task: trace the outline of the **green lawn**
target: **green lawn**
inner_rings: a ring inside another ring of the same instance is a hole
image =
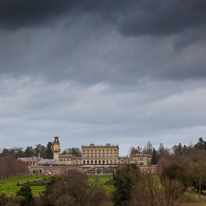
[[[36,176],[23,176],[19,179],[17,176],[14,180],[13,178],[9,180],[0,180],[0,193],[10,194],[15,195],[16,193],[16,191],[20,190],[21,186],[17,186],[18,181],[19,183],[20,184],[30,182],[36,181]],[[88,175],[88,178],[90,182],[94,182],[97,178],[98,180],[107,193],[109,193],[113,191],[114,187],[113,185],[104,185],[104,183],[112,179],[113,178],[112,175]],[[39,192],[42,192],[45,188],[45,186],[31,186],[32,192],[35,195],[39,195]],[[38,176],[38,180],[41,180],[45,178],[49,178],[51,176]]]
[[[114,189],[114,186],[112,185],[104,185],[104,183],[112,179],[114,177],[111,175],[88,175],[89,181],[92,182],[96,180],[97,179],[100,183],[101,185],[102,183],[102,187],[106,190],[107,194],[111,193]]]
[[[13,179],[13,178],[9,180],[0,180],[0,193],[11,194],[16,194],[16,191],[20,190],[21,186],[17,186],[18,181],[19,183],[20,184],[25,183],[29,181],[30,182],[36,181],[36,176],[23,176],[19,179],[17,176],[16,179]],[[31,186],[32,192],[34,195],[38,194],[45,189],[45,186]],[[51,176],[38,176],[39,181],[40,180],[45,178],[49,178]]]
[[[114,177],[111,175],[88,175],[89,181],[91,182],[97,179],[101,182],[99,183],[103,183],[102,184],[112,179]]]

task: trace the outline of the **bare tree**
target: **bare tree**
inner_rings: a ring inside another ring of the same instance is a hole
[[[80,157],[82,154],[81,150],[78,148],[72,147],[74,148],[68,148],[63,151],[63,154],[68,154],[73,155],[77,157]]]
[[[196,150],[195,153],[190,156],[190,160],[191,160],[189,164],[189,171],[190,175],[192,175],[198,181],[199,185],[199,198],[201,198],[201,188],[204,181],[206,181],[206,151],[204,150]]]
[[[136,153],[141,153],[142,152],[142,148],[139,146],[136,147],[136,149],[133,145],[132,147],[130,147],[129,151],[129,155],[138,154]]]
[[[44,205],[52,205],[56,206],[63,205],[71,205],[78,206],[82,205],[89,206],[96,206],[100,205],[107,200],[106,192],[102,189],[100,184],[96,181],[89,183],[88,178],[86,174],[81,172],[78,170],[70,170],[62,179],[53,184],[48,186],[47,190],[41,194],[41,200]]]
[[[158,176],[159,175],[161,175],[163,171],[163,168],[168,166],[172,164],[171,158],[164,156],[160,158],[158,162],[156,168]]]

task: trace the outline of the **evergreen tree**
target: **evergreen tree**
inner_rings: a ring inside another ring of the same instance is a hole
[[[153,148],[152,156],[151,163],[152,164],[154,165],[157,164],[157,156],[155,148]]]
[[[113,194],[113,198],[112,199],[114,203],[114,206],[122,206],[126,205],[130,202],[131,198],[132,189],[134,185],[137,186],[139,179],[140,181],[140,176],[141,176],[139,168],[134,164],[130,164],[132,165],[126,165],[123,167],[117,170],[116,173],[113,174],[115,191]]]
[[[29,202],[33,201],[32,192],[30,187],[28,186],[23,186],[20,190],[16,192],[16,196],[22,196],[26,198],[28,202]]]
[[[46,158],[49,159],[53,159],[53,151],[52,153],[53,143],[52,142],[48,142],[46,150]]]
[[[25,152],[26,157],[32,157],[34,154],[34,148],[33,150],[32,146],[28,146],[25,151]]]
[[[202,139],[204,138],[200,137],[198,142],[196,142],[198,143],[193,146],[198,149],[202,149],[206,150],[206,142]]]

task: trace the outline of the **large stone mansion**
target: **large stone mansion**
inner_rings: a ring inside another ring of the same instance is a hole
[[[85,145],[82,145],[82,155],[81,157],[77,157],[68,153],[69,154],[60,154],[61,151],[60,146],[59,137],[55,135],[53,145],[53,158],[57,163],[58,161],[58,165],[110,165],[125,164],[129,164],[133,163],[138,165],[139,166],[147,166],[150,164],[151,160],[151,155],[147,154],[143,154],[141,153],[130,155],[130,157],[126,156],[119,156],[119,146],[117,145],[112,145],[108,143],[105,145],[98,145],[90,144],[89,146]]]

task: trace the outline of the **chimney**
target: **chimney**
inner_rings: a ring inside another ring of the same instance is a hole
[[[38,161],[40,161],[40,153],[38,153]]]

